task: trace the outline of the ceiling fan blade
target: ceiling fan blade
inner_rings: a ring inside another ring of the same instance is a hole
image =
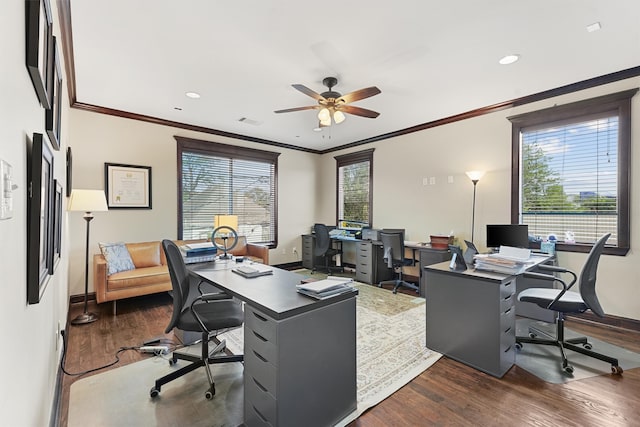
[[[350,105],[340,105],[337,109],[346,113],[359,116],[370,118],[375,118],[379,116],[379,113],[374,111]]]
[[[376,95],[381,93],[381,90],[374,86],[372,87],[364,88],[347,94],[340,97],[338,101],[346,103],[350,103]]]
[[[318,101],[326,101],[326,100],[323,96],[316,92],[303,85],[299,84],[293,84],[292,87],[293,87],[299,91],[317,100]]]
[[[299,111],[313,109],[317,109],[321,106],[318,105],[316,106],[312,106],[298,107],[280,110],[274,111],[276,113],[283,113]]]

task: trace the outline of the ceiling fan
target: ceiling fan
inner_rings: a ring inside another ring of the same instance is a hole
[[[380,89],[374,86],[362,89],[343,95],[331,89],[338,84],[338,80],[334,77],[327,77],[323,79],[323,83],[329,90],[320,94],[300,84],[293,84],[292,86],[299,91],[317,100],[319,105],[292,108],[274,111],[277,113],[283,113],[313,109],[319,110],[318,115],[319,122],[321,127],[331,126],[332,119],[337,125],[346,119],[344,113],[370,118],[375,118],[379,116],[378,112],[354,106],[348,104],[352,102],[371,97],[380,93]]]

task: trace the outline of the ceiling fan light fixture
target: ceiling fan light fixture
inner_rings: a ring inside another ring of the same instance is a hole
[[[331,115],[329,109],[325,107],[325,108],[320,109],[320,110],[318,113],[318,118],[321,122],[325,122],[329,121],[329,126],[330,124]]]
[[[329,117],[325,120],[320,120],[319,122],[319,126],[322,127],[327,127],[331,126],[331,118]]]
[[[342,112],[338,110],[339,111],[335,111],[333,115],[333,118],[336,124],[339,124],[343,122],[346,118],[346,116]]]

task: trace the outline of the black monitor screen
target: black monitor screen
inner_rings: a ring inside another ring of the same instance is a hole
[[[486,244],[488,248],[497,248],[501,246],[508,246],[526,248],[529,246],[528,235],[528,225],[516,224],[507,224],[503,225],[486,225]]]

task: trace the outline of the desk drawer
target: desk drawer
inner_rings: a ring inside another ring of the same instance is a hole
[[[245,398],[245,405],[253,411],[257,412],[262,421],[268,422],[274,425],[276,424],[277,404],[276,399],[253,378],[245,378],[244,392]]]
[[[506,331],[509,327],[513,328],[515,324],[515,307],[512,307],[503,312],[500,315],[500,331]]]
[[[273,319],[245,304],[245,331],[252,331],[256,333],[266,340],[277,346],[277,322]]]
[[[275,426],[275,422],[271,423],[268,420],[258,409],[249,402],[245,402],[245,407],[244,414],[245,416],[244,425],[248,427],[271,427]]]
[[[500,298],[505,298],[515,293],[516,289],[515,284],[515,280],[512,280],[509,282],[501,285],[500,292]]]
[[[244,353],[244,361],[245,367],[244,371],[246,375],[253,378],[246,378],[245,382],[250,381],[257,381],[261,386],[261,388],[267,391],[277,399],[276,383],[277,373],[277,368],[253,350]]]
[[[500,306],[500,312],[502,313],[506,312],[509,308],[515,307],[515,302],[516,298],[515,293],[516,292],[501,297]]]
[[[358,269],[356,271],[356,281],[371,284],[373,284],[373,272],[371,271],[362,271]]]
[[[274,343],[264,338],[258,332],[246,327],[244,337],[244,351],[247,353],[254,351],[260,355],[264,359],[275,366],[277,366],[277,348]]]

